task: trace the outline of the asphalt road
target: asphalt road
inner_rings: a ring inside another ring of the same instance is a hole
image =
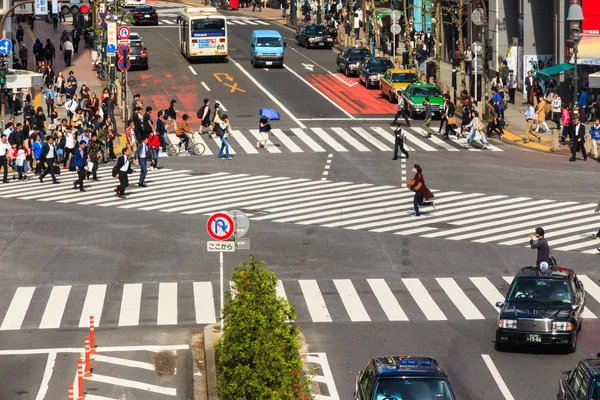
[[[218,316],[218,255],[205,251],[207,215],[165,211],[186,200],[191,207],[212,209],[233,203],[248,207],[249,196],[273,214],[272,203],[287,196],[273,179],[304,179],[297,184],[319,184],[330,159],[326,184],[402,186],[402,169],[416,162],[423,166],[428,187],[439,191],[439,213],[447,207],[468,208],[473,215],[459,218],[455,225],[435,225],[438,230],[480,226],[470,219],[493,223],[499,233],[531,229],[550,218],[565,216],[563,229],[579,225],[588,237],[600,223],[588,205],[599,201],[594,185],[598,167],[594,161],[570,163],[561,157],[522,150],[494,141],[500,152],[427,151],[415,145],[408,164],[392,161],[390,151],[359,151],[347,143],[348,151],[288,151],[282,141],[282,153],[237,154],[230,163],[210,157],[160,157],[164,171],[150,175],[147,190],[131,186],[129,199],[115,206],[109,192],[112,179],[106,176],[81,198],[69,189],[69,175],[62,175],[63,186],[11,183],[0,194],[0,377],[0,399],[35,399],[47,373],[48,351],[28,354],[23,349],[82,348],[88,310],[101,310],[97,339],[99,346],[115,346],[111,355],[94,365],[97,375],[115,377],[176,390],[181,399],[189,395],[190,368],[185,362],[186,350],[177,350],[178,374],[167,383],[149,369],[153,353],[148,346],[185,346],[191,334]],[[497,312],[477,283],[483,278],[504,295],[509,285],[504,279],[534,260],[534,253],[522,244],[503,245],[476,241],[496,234],[482,227],[471,230],[482,235],[462,240],[401,233],[402,227],[388,233],[303,222],[318,218],[301,207],[305,203],[339,222],[388,213],[377,193],[362,197],[349,191],[325,205],[309,190],[297,190],[297,207],[288,209],[293,221],[277,222],[254,215],[250,226],[251,252],[265,261],[283,283],[287,298],[294,304],[311,352],[326,356],[333,377],[322,388],[331,394],[334,384],[341,400],[352,397],[355,377],[371,357],[386,355],[428,355],[440,358],[459,399],[510,399],[499,386],[500,378],[514,399],[553,399],[560,373],[584,357],[595,356],[600,346],[598,319],[585,320],[576,354],[567,355],[554,352],[495,352],[493,340]],[[182,111],[194,114],[204,96],[224,102],[235,128],[245,134],[256,127],[258,107],[287,108],[277,126],[283,130],[321,128],[331,132],[334,123],[361,139],[350,127],[385,127],[387,122],[359,118],[388,118],[385,101],[357,85],[347,88],[349,94],[358,93],[354,107],[330,92],[315,92],[336,71],[332,51],[298,49],[288,28],[278,27],[288,43],[284,70],[251,69],[248,57],[251,26],[234,25],[229,28],[231,61],[225,64],[189,64],[178,54],[176,28],[136,28],[143,36],[151,58],[149,70],[130,72],[132,91],[141,93],[145,103],[163,110],[174,97]],[[48,385],[47,399],[63,397],[75,373],[75,353],[59,352]],[[555,252],[558,260],[598,284],[598,255],[580,252],[594,247]],[[467,320],[438,283],[438,278],[452,278],[481,314],[482,319]],[[94,394],[115,398],[125,393],[148,399],[157,395],[110,378],[93,384]],[[370,284],[388,287],[401,305],[406,321],[380,304]],[[420,283],[445,318],[427,315],[433,311],[415,300],[408,287]],[[225,254],[226,275],[249,254],[248,250]],[[192,194],[184,182],[212,178],[215,182]],[[515,214],[500,218],[492,196],[507,196],[504,211]],[[360,216],[342,215],[349,200],[367,213]],[[358,103],[370,97],[382,104],[357,113]],[[600,299],[588,296],[588,309],[600,316]],[[327,313],[314,314],[319,295],[323,298]],[[541,201],[554,201],[566,210],[546,208]],[[411,198],[401,204],[401,213],[408,215]],[[235,186],[243,173],[251,183]],[[341,295],[356,290],[359,301]],[[454,200],[451,193],[458,192],[465,197]],[[390,225],[383,217],[381,227]],[[521,223],[526,227],[506,228]],[[289,136],[298,143],[301,136]]]

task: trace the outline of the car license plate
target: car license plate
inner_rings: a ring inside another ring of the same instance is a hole
[[[150,17],[150,15],[149,14],[145,14],[144,17]]]
[[[268,61],[264,64],[268,65],[272,65],[273,64],[272,61]]]
[[[324,46],[324,43],[321,42],[320,44],[319,42],[319,46]]]
[[[542,336],[538,334],[526,334],[526,342],[535,343],[541,343],[542,341]]]

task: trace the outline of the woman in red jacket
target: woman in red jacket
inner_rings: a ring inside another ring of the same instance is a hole
[[[154,130],[148,137],[148,145],[150,149],[151,157],[151,165],[150,170],[154,171],[158,171],[157,164],[158,166],[158,159],[159,149],[161,145],[160,135]]]
[[[422,169],[419,165],[415,164],[412,170],[414,174],[415,174],[413,178],[409,180],[406,187],[415,192],[413,203],[415,212],[413,215],[416,216],[420,216],[419,206],[431,206],[435,209],[435,205],[433,201],[434,196],[428,188],[426,187],[422,173]]]

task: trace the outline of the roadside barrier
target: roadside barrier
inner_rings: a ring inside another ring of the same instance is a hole
[[[85,337],[84,342],[85,359],[80,358],[77,363],[77,372],[78,394],[75,398],[74,386],[68,386],[68,400],[84,400],[84,377],[88,378],[93,376],[91,366],[91,355],[96,354],[95,335],[95,321],[94,316],[90,316],[90,332],[89,337]],[[83,362],[85,362],[85,372],[83,366]]]
[[[82,361],[80,358],[78,361],[77,376],[78,374],[78,400],[84,400],[84,393],[83,374],[83,370]]]
[[[73,386],[69,386],[68,391],[68,400],[75,400],[74,397],[74,390]]]
[[[92,377],[92,375],[90,365],[91,364],[90,359],[91,352],[90,345],[90,338],[86,337],[85,340],[85,364],[86,364],[84,377]]]
[[[95,331],[94,316],[90,316],[90,334],[89,339],[90,337],[90,342],[91,354],[96,354],[95,337]]]

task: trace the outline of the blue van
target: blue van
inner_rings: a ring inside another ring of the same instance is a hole
[[[273,66],[283,67],[284,59],[284,49],[287,45],[278,31],[272,30],[254,30],[251,39],[251,51],[250,55],[251,59],[251,63],[255,68],[262,66],[266,67]]]

